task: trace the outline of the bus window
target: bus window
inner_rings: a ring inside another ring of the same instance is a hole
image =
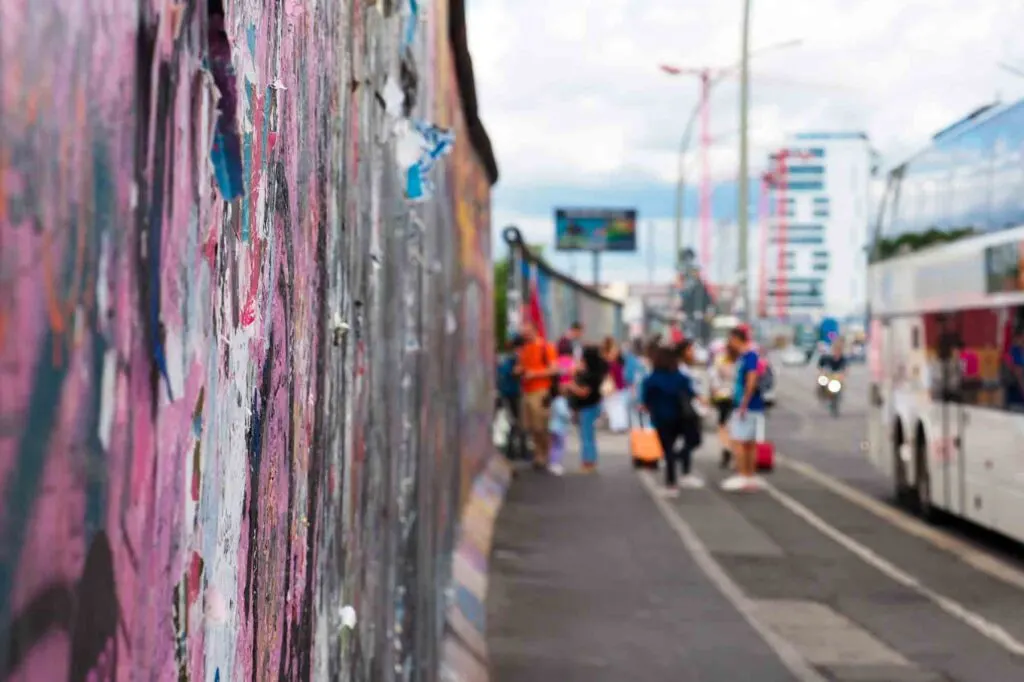
[[[1024,412],[1024,309],[1017,307],[1007,311],[1003,318],[1000,333],[999,379],[1002,391],[1002,408],[1016,412]]]
[[[984,407],[1001,408],[1002,400],[998,370],[1000,353],[999,348],[1000,311],[996,309],[976,309],[957,312],[959,337],[956,350],[961,374],[961,389],[960,398],[963,403]]]

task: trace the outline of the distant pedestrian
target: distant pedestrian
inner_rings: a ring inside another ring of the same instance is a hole
[[[559,340],[559,344],[566,342],[572,347],[572,355],[577,362],[581,360],[582,356],[583,345],[584,325],[578,321],[574,321],[564,336]]]
[[[556,365],[559,377],[558,385],[564,386],[572,382],[579,363],[575,355],[575,349],[572,343],[569,339],[563,338],[556,346]]]
[[[601,413],[602,401],[601,387],[607,375],[607,364],[596,346],[588,346],[583,349],[581,366],[572,384],[567,387],[571,406],[577,411],[581,448],[582,469],[584,473],[593,473],[596,469],[598,456],[596,426]]]
[[[734,407],[734,398],[736,387],[736,374],[738,355],[734,348],[730,345],[726,345],[715,353],[710,379],[712,399],[717,414],[718,436],[721,449],[720,466],[725,470],[731,465],[733,448],[729,434],[729,423]]]
[[[572,415],[567,395],[568,390],[566,386],[555,384],[553,388],[550,410],[549,430],[551,443],[548,471],[555,476],[562,476],[564,472],[564,456],[568,431],[572,422]]]
[[[728,343],[737,357],[736,377],[734,395],[734,411],[730,419],[729,430],[734,449],[737,474],[726,479],[722,484],[723,490],[732,492],[758,490],[761,482],[756,478],[756,446],[759,434],[763,434],[765,426],[765,404],[760,385],[760,357],[752,345],[748,329],[736,328],[730,332]]]
[[[636,337],[632,342],[629,351],[624,354],[624,374],[629,400],[628,410],[629,408],[630,421],[638,417],[637,411],[641,405],[640,396],[640,388],[644,379],[649,372],[646,362],[646,350],[642,339]]]
[[[602,355],[608,366],[608,371],[611,384],[611,390],[605,397],[604,405],[608,420],[610,430],[614,433],[625,433],[629,427],[629,388],[626,381],[625,372],[625,361],[619,345],[613,337],[607,337],[602,346]]]
[[[664,457],[666,494],[672,497],[677,496],[679,486],[690,488],[703,488],[704,481],[692,473],[692,452],[699,446],[701,437],[699,416],[692,403],[696,398],[693,383],[689,377],[679,371],[677,351],[674,346],[660,346],[653,351],[653,368],[651,373],[644,381],[641,391],[644,408],[648,411],[662,447]],[[677,477],[677,467],[681,468],[682,478]]]
[[[497,371],[497,390],[498,394],[497,407],[499,413],[503,413],[508,426],[507,436],[505,440],[505,456],[510,460],[524,459],[527,453],[526,438],[522,420],[521,397],[521,383],[522,371],[518,359],[518,350],[523,345],[522,337],[514,336],[508,342],[503,356],[499,361]]]
[[[533,465],[537,470],[547,469],[550,443],[549,432],[549,397],[553,380],[557,372],[554,348],[543,338],[538,335],[535,327],[529,323],[523,323],[521,330],[523,343],[518,352],[519,365],[522,372],[522,410],[524,426],[533,441],[534,449]]]

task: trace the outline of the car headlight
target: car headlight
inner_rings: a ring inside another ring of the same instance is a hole
[[[841,389],[841,383],[837,380],[831,380],[828,384],[828,390],[833,393],[838,393]]]
[[[818,377],[818,384],[823,387],[827,386],[829,382],[828,378],[824,375],[822,375]]]

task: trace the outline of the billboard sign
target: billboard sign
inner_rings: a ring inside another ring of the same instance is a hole
[[[637,211],[633,209],[556,209],[555,214],[556,237],[555,241],[556,251],[590,251],[633,252],[637,251],[636,227]]]

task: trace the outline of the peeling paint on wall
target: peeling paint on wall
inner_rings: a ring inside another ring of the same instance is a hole
[[[12,680],[436,680],[458,513],[472,481],[487,463],[491,362],[488,267],[489,190],[497,175],[489,146],[463,122],[438,122],[423,102],[459,101],[473,89],[451,74],[461,61],[429,24],[447,15],[448,2],[367,3],[362,0],[111,0],[87,8],[66,0],[13,0],[0,23],[0,559],[0,678]],[[407,171],[396,163],[396,124],[419,119],[455,131],[452,157],[436,157],[422,175],[438,186],[432,199],[412,205],[404,196]],[[387,112],[378,95],[390,79],[403,90],[401,110]],[[480,130],[474,106],[465,116]]]

